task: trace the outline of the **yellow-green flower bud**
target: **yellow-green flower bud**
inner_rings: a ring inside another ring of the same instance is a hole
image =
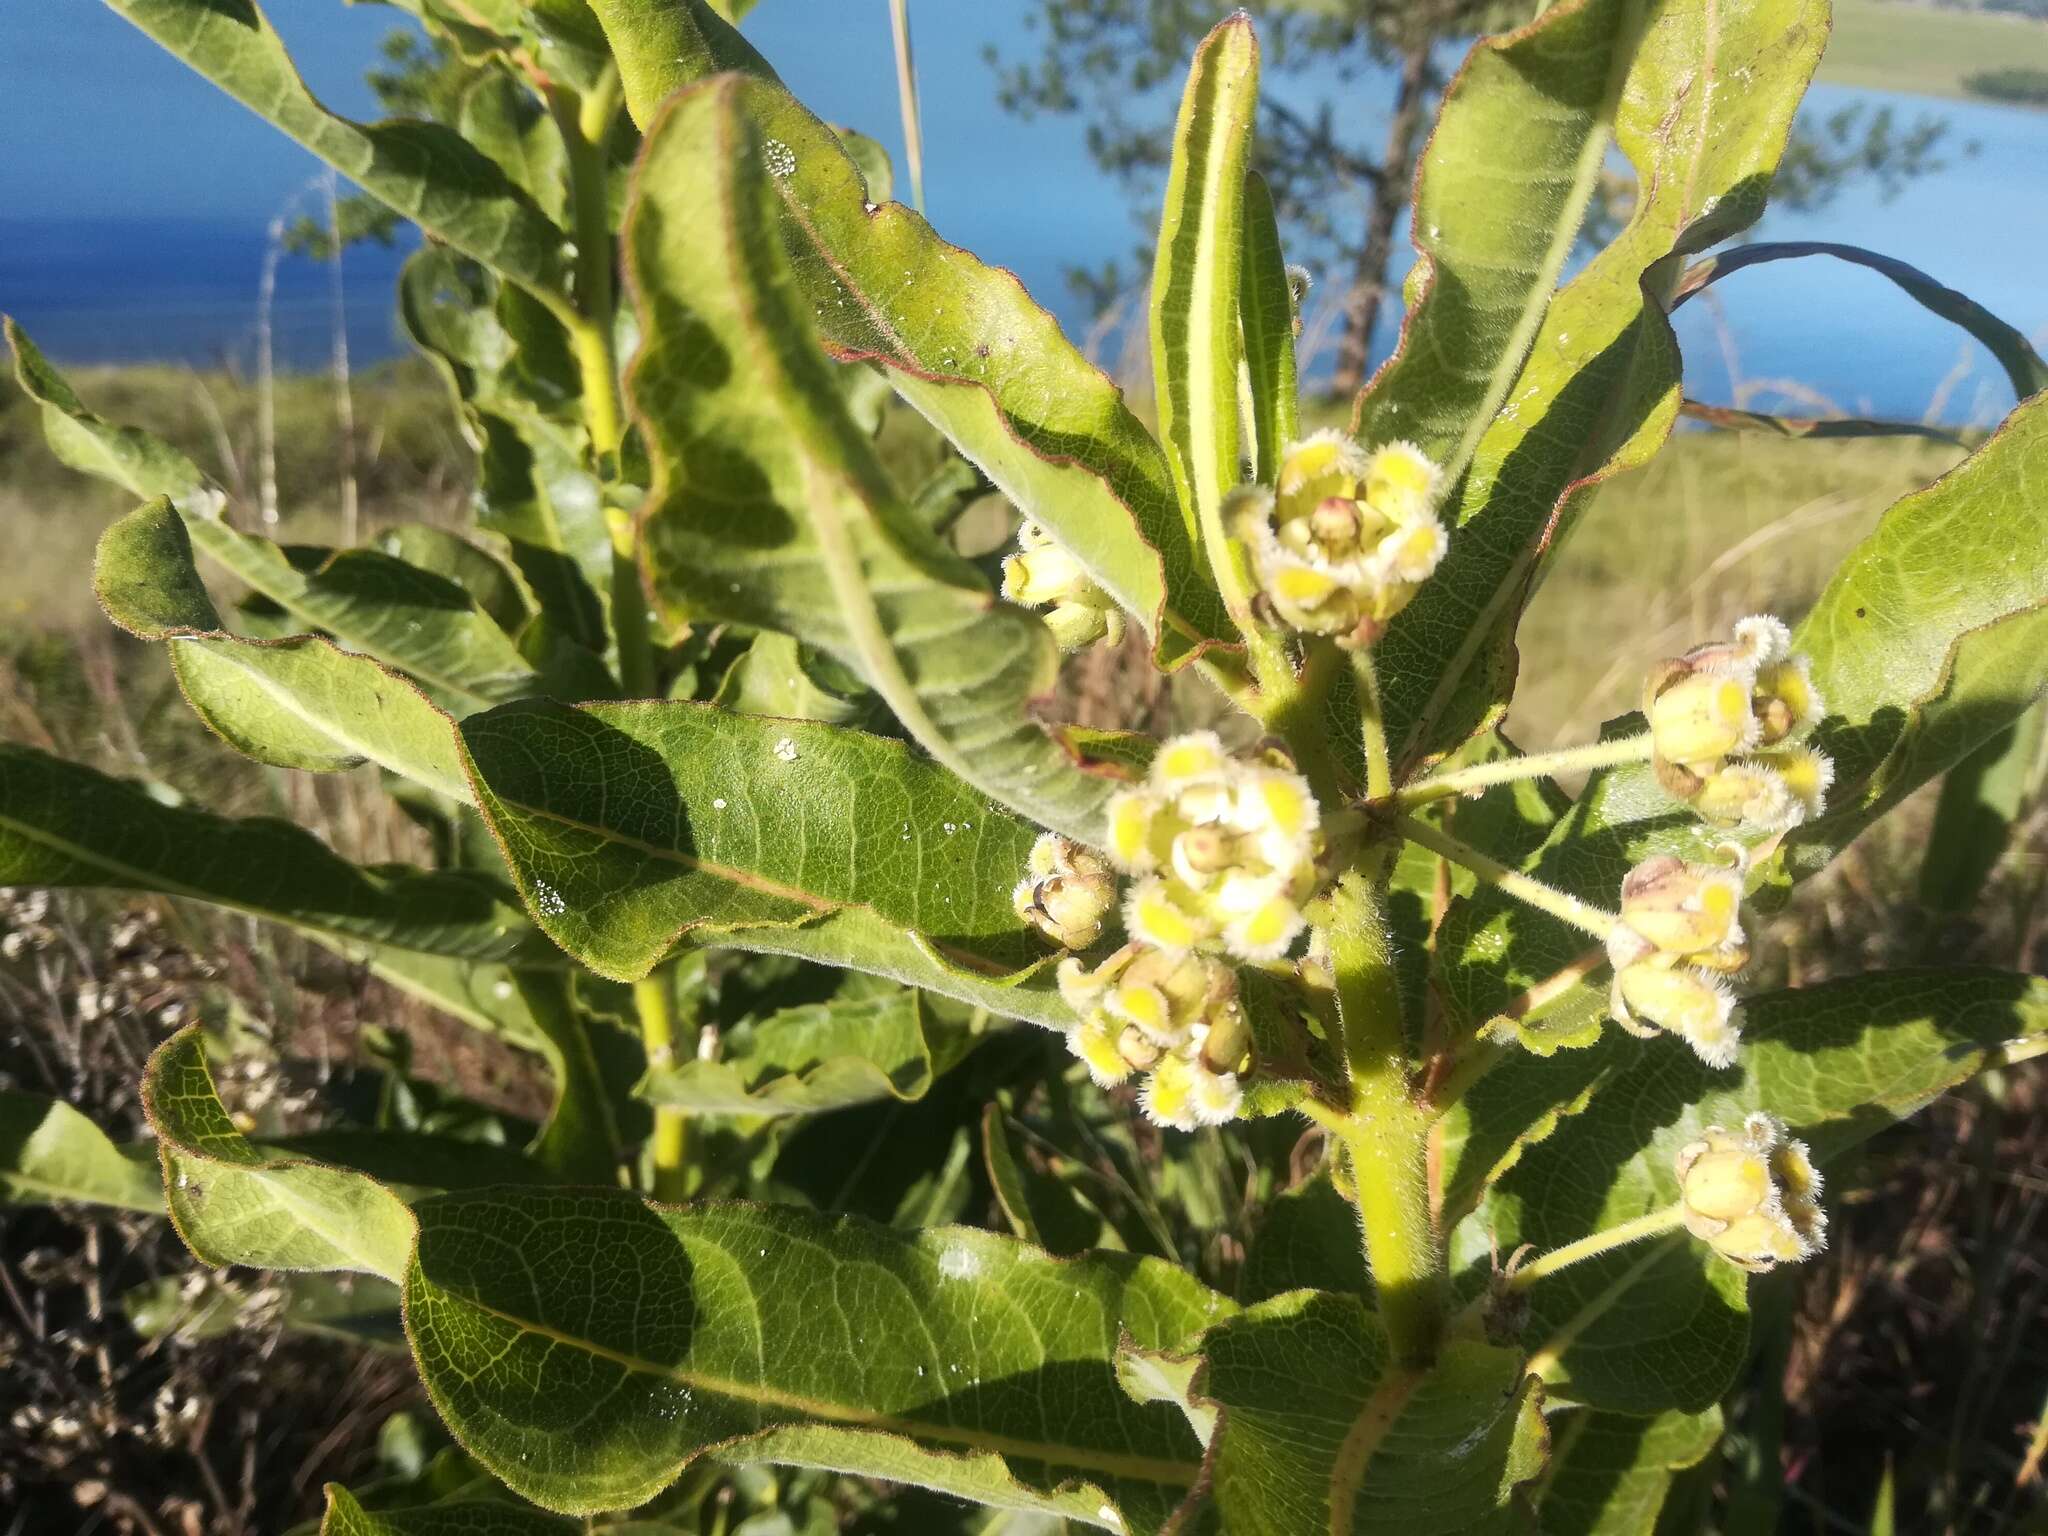
[[[1656,757],[1699,773],[1709,770],[1726,756],[1749,747],[1755,740],[1757,725],[1750,708],[1750,690],[1743,679],[1706,671],[1693,671],[1669,681],[1649,698],[1646,708]]]
[[[1433,512],[1441,475],[1435,465],[1411,445],[1397,443],[1368,452],[1338,430],[1320,431],[1286,450],[1274,488],[1241,492],[1228,515],[1250,551],[1266,599],[1284,624],[1304,632],[1342,636],[1347,644],[1367,644],[1436,569],[1447,548],[1447,534]]]
[[[1694,960],[1720,970],[1739,969],[1744,938],[1740,920],[1744,867],[1742,850],[1736,848],[1733,865],[1692,865],[1672,855],[1657,855],[1634,866],[1621,884],[1620,927],[1609,951],[1623,965],[1649,951]]]
[[[1069,1033],[1068,1041],[1071,1052],[1085,1063],[1092,1078],[1102,1087],[1112,1087],[1129,1077],[1133,1069],[1120,1047],[1118,1032],[1107,1018],[1098,1013],[1087,1017]]]
[[[1752,709],[1759,723],[1758,745],[1769,747],[1790,740],[1811,727],[1825,712],[1825,703],[1813,682],[1809,657],[1793,654],[1759,669],[1754,687]]]
[[[1037,524],[1028,520],[1019,526],[1019,552],[1003,561],[1002,595],[1011,602],[1034,607],[1051,605],[1045,619],[1062,651],[1073,651],[1104,640],[1113,645],[1121,643],[1125,630],[1124,615],[1105,591],[1096,584],[1076,558],[1053,541]]]
[[[1740,1132],[1713,1126],[1679,1152],[1676,1162],[1686,1228],[1730,1261],[1754,1273],[1808,1258],[1824,1249],[1826,1217],[1818,1202],[1822,1183],[1804,1144],[1788,1137],[1780,1123],[1761,1113],[1750,1115]]]
[[[1812,748],[1794,747],[1741,758],[1724,764],[1705,776],[1693,799],[1694,809],[1710,824],[1729,828],[1740,826],[1763,831],[1785,831],[1821,813],[1834,775],[1832,760]]]
[[[1013,906],[1020,917],[1058,944],[1070,949],[1088,948],[1101,937],[1104,920],[1115,904],[1116,882],[1112,868],[1101,854],[1051,832],[1039,836],[1029,855],[1026,877],[1013,888]]]
[[[1683,1038],[1707,1065],[1721,1069],[1734,1063],[1741,1032],[1733,1019],[1734,996],[1720,976],[1691,967],[1662,964],[1657,956],[1617,967],[1610,993],[1610,1007],[1617,1021],[1640,1032],[1644,1023]]]
[[[1222,1124],[1236,1117],[1242,1105],[1242,1090],[1234,1075],[1210,1072],[1198,1059],[1175,1055],[1163,1058],[1144,1084],[1139,1099],[1147,1116],[1162,1127],[1191,1131],[1205,1124]]]
[[[1315,888],[1319,809],[1304,780],[1285,768],[1230,758],[1212,732],[1197,732],[1167,741],[1155,756],[1145,784],[1115,794],[1107,807],[1109,854],[1119,867],[1137,876],[1124,904],[1125,925],[1134,941],[1172,952],[1221,949],[1241,959],[1264,962],[1284,954],[1304,925],[1301,908]]]

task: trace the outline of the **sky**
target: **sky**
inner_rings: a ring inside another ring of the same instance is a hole
[[[245,332],[267,221],[320,173],[314,160],[94,0],[0,0],[0,301],[52,337],[58,356],[202,355],[229,320]],[[928,212],[943,235],[1011,269],[1070,326],[1083,322],[1062,283],[1065,268],[1127,257],[1141,234],[1121,193],[1088,161],[1078,118],[1019,120],[1001,109],[983,49],[990,41],[1013,57],[1029,50],[1026,0],[919,0],[912,8],[926,138]],[[1759,232],[1770,238],[1824,238],[1866,244],[1918,264],[2033,334],[2048,331],[2048,287],[2038,276],[2048,234],[2048,114],[1895,99],[1907,120],[1930,107],[1953,118],[1953,140],[1979,149],[1888,204],[1869,186],[1853,189],[1817,218],[1772,213]],[[1746,272],[1716,291],[1744,374],[1813,380],[1845,408],[1916,414],[1966,349],[1953,330],[1910,305],[1876,277],[1827,263],[1785,263]],[[826,117],[878,137],[903,164],[885,0],[761,0],[746,30],[800,96]],[[266,7],[316,92],[335,110],[369,116],[375,107],[363,78],[381,37],[405,19],[390,6],[322,0],[270,0]],[[350,256],[351,328],[387,352],[394,346],[388,285],[395,256],[367,251]],[[1730,381],[1710,307],[1694,304],[1680,318],[1699,395],[1726,400]],[[325,325],[320,274],[287,269],[281,301],[317,347]],[[1995,418],[2009,398],[1979,352],[1950,419]],[[1345,86],[1356,133],[1371,142],[1383,131],[1388,93],[1383,80]],[[1876,95],[1820,86],[1806,108],[1813,117]]]

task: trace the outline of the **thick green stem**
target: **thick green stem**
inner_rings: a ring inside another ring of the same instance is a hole
[[[1421,1367],[1434,1361],[1444,1329],[1448,1289],[1445,1253],[1432,1216],[1426,1143],[1431,1119],[1410,1093],[1399,992],[1386,925],[1383,890],[1369,874],[1354,870],[1343,876],[1333,897],[1330,948],[1353,1096],[1349,1115],[1330,1124],[1347,1148],[1378,1310],[1400,1364]]]
[[[1390,824],[1402,836],[1473,872],[1480,878],[1524,902],[1604,940],[1608,938],[1619,921],[1618,917],[1509,867],[1434,826],[1409,816],[1398,816]]]
[[[1517,1268],[1507,1282],[1511,1289],[1523,1289],[1574,1264],[1624,1246],[1673,1231],[1683,1223],[1684,1205],[1675,1203],[1603,1230],[1553,1250]]]
[[[665,967],[634,984],[635,1005],[650,1072],[672,1066],[675,1056],[676,1015],[673,972]],[[657,1200],[679,1201],[687,1196],[687,1156],[685,1111],[672,1106],[656,1105],[650,1149],[652,1168],[651,1192]]]
[[[1650,760],[1653,740],[1647,733],[1546,753],[1514,757],[1449,771],[1393,791],[1367,790],[1372,799],[1385,798],[1396,808],[1408,809],[1451,796],[1475,793],[1496,785],[1536,778],[1574,774]]]
[[[575,249],[574,290],[571,302],[551,306],[566,330],[579,373],[583,418],[599,468],[621,448],[626,426],[615,341],[616,321],[615,247],[610,223],[609,170],[605,145],[620,108],[621,86],[617,66],[610,66],[587,94],[559,86],[550,89],[548,103],[565,143]],[[622,688],[628,697],[652,697],[657,684],[646,597],[640,584],[636,527],[630,515],[616,507],[606,513],[613,553],[610,606]]]
[[[1342,774],[1330,745],[1324,705],[1339,662],[1335,644],[1319,639],[1309,642],[1299,677],[1290,670],[1276,693],[1271,682],[1263,682],[1256,700],[1257,714],[1268,731],[1284,739],[1320,802],[1332,807],[1346,802]]]

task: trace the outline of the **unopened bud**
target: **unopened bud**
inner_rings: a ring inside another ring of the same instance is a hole
[[[1676,1163],[1687,1229],[1739,1267],[1754,1272],[1766,1271],[1778,1263],[1807,1259],[1825,1248],[1826,1217],[1818,1202],[1821,1181],[1804,1144],[1787,1136],[1782,1125],[1761,1112],[1750,1116],[1739,1133],[1713,1126],[1679,1152]]]
[[[1623,966],[1616,970],[1609,1000],[1617,1019],[1625,1023],[1641,1021],[1683,1038],[1707,1065],[1721,1069],[1733,1064],[1741,1036],[1733,1019],[1734,996],[1720,977],[1686,966],[1664,966],[1652,958]]]
[[[1754,687],[1752,707],[1759,724],[1758,745],[1772,747],[1803,732],[1820,719],[1826,706],[1811,679],[1811,663],[1803,654],[1775,661],[1759,669]]]
[[[1125,619],[1120,610],[1090,602],[1062,601],[1054,604],[1043,616],[1061,652],[1072,652],[1084,649],[1098,642],[1106,642],[1112,646],[1121,645],[1125,632]]]
[[[1126,628],[1122,612],[1073,555],[1055,543],[1041,527],[1027,520],[1019,528],[1020,552],[1004,559],[1002,593],[1009,601],[1031,607],[1052,605],[1044,617],[1062,651],[1074,651],[1103,640],[1113,645],[1121,643]]]
[[[1786,831],[1821,813],[1834,776],[1832,760],[1812,748],[1796,747],[1730,761],[1706,775],[1692,802],[1698,814],[1712,825],[1771,831]]]
[[[1750,709],[1749,690],[1743,680],[1695,670],[1669,682],[1649,699],[1646,707],[1656,756],[1696,771],[1752,744],[1757,726]]]
[[[1740,909],[1744,874],[1739,863],[1734,867],[1689,864],[1673,855],[1657,855],[1636,865],[1622,881],[1620,916],[1626,927],[1656,951],[1687,957],[1742,945]]]
[[[1097,852],[1052,833],[1044,833],[1034,842],[1025,877],[1013,890],[1013,906],[1019,916],[1055,942],[1069,949],[1085,949],[1100,939],[1105,919],[1115,904],[1116,880],[1108,862]]]

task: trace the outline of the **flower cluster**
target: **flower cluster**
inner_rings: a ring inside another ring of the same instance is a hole
[[[1011,602],[1033,607],[1051,605],[1044,617],[1062,651],[1072,652],[1101,641],[1120,645],[1125,631],[1125,617],[1112,598],[1090,577],[1081,563],[1037,524],[1027,519],[1019,526],[1019,552],[1004,559],[1002,595]]]
[[[1813,1257],[1825,1248],[1826,1215],[1819,1203],[1821,1179],[1803,1143],[1788,1136],[1784,1126],[1767,1114],[1750,1114],[1739,1132],[1713,1126],[1679,1151],[1676,1162],[1686,1227],[1728,1260],[1751,1272],[1765,1272],[1780,1262],[1794,1262]]]
[[[1115,905],[1116,883],[1114,872],[1100,853],[1049,831],[1040,835],[1029,853],[1026,876],[1013,888],[1012,901],[1018,916],[1065,949],[1086,949],[1101,937],[1105,918]]]
[[[1175,954],[1200,949],[1224,951],[1240,960],[1262,963],[1282,956],[1306,923],[1301,909],[1317,883],[1319,808],[1306,782],[1284,762],[1232,759],[1212,732],[1194,732],[1163,743],[1143,785],[1119,792],[1108,804],[1109,853],[1118,866],[1136,878],[1123,908],[1127,932],[1134,941]]]
[[[1012,899],[1019,916],[1068,949],[1088,948],[1100,937],[1115,900],[1115,869],[1135,877],[1122,906],[1128,942],[1093,971],[1073,956],[1059,966],[1059,990],[1081,1019],[1068,1044],[1105,1087],[1143,1072],[1142,1105],[1155,1122],[1184,1129],[1231,1120],[1241,1104],[1240,1076],[1251,1068],[1251,1044],[1231,961],[1270,962],[1283,956],[1306,924],[1302,908],[1318,883],[1319,808],[1307,784],[1282,757],[1235,758],[1211,732],[1194,732],[1162,743],[1143,782],[1110,798],[1108,857],[1050,833],[1040,836]]]
[[[1753,616],[1736,623],[1732,640],[1707,644],[1662,663],[1647,678],[1641,707],[1650,724],[1656,773],[1665,787],[1713,825],[1782,832],[1821,812],[1834,775],[1830,759],[1800,741],[1825,710],[1812,680],[1807,657],[1792,653],[1789,628],[1773,616]]]
[[[1411,444],[1395,443],[1368,451],[1337,430],[1326,430],[1290,447],[1283,457],[1275,488],[1249,488],[1238,494],[1232,516],[1237,534],[1249,548],[1261,589],[1277,615],[1290,627],[1357,645],[1370,643],[1439,565],[1448,547],[1448,536],[1434,513],[1441,475],[1437,466]]]
[[[1620,916],[1606,944],[1613,971],[1609,1011],[1625,1028],[1645,1036],[1664,1030],[1682,1037],[1710,1067],[1732,1065],[1740,1035],[1732,1016],[1734,999],[1725,978],[1747,963],[1747,951],[1740,913],[1748,857],[1732,843],[1720,849],[1720,864],[1692,864],[1670,855],[1657,855],[1636,865],[1622,881]]]
[[[1251,1066],[1250,1036],[1238,1001],[1236,972],[1212,956],[1194,952],[1174,953],[1132,942],[1092,972],[1074,957],[1062,962],[1059,972],[1060,993],[1083,1019],[1068,1041],[1099,1084],[1110,1087],[1137,1072],[1147,1073],[1140,1097],[1145,1113],[1158,1124],[1185,1130],[1234,1119],[1242,1100],[1240,1078]]]

